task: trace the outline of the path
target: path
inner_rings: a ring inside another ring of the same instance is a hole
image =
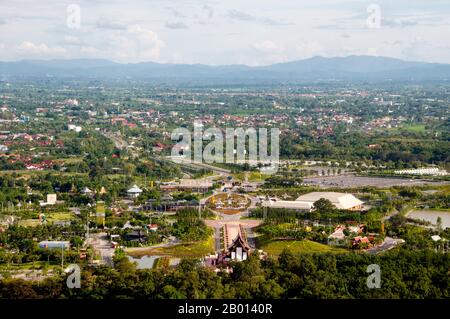
[[[404,243],[404,240],[402,239],[396,239],[389,237],[385,237],[385,238],[382,244],[376,246],[368,249],[367,252],[371,254],[376,254],[385,251],[389,250],[395,247],[399,244]]]
[[[228,241],[226,244],[228,247],[232,242],[232,240],[236,238],[239,232],[240,225],[243,227],[247,234],[247,237],[250,245],[254,248],[254,235],[251,229],[259,226],[262,222],[262,220],[243,220],[239,219],[241,215],[224,215],[228,218],[221,220],[205,220],[205,224],[210,227],[214,228],[215,232],[215,247],[220,249],[221,244],[220,229],[226,225],[228,230]]]
[[[386,216],[385,215],[382,219],[383,222],[390,219],[392,217],[398,214],[399,212],[398,210],[394,209],[393,211]]]
[[[107,233],[101,232],[103,233],[98,233],[90,234],[90,237],[86,241],[85,246],[92,245],[95,251],[99,253],[101,257],[101,262],[106,265],[113,267],[113,258],[115,249],[111,247],[111,243],[107,237]]]
[[[196,162],[192,160],[184,158],[179,156],[175,157],[171,156],[167,156],[166,158],[180,165],[187,165],[193,167],[208,169],[219,174],[231,174],[231,170],[222,168],[204,163],[202,162]]]

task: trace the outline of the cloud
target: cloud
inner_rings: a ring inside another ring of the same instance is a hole
[[[80,50],[80,52],[88,55],[94,55],[100,52],[99,51],[97,48],[90,46],[82,46]]]
[[[155,61],[181,61],[189,63],[226,64],[234,63],[263,64],[286,59],[293,60],[317,55],[328,56],[341,56],[349,54],[364,54],[372,47],[377,48],[380,55],[419,60],[430,60],[450,62],[450,52],[445,46],[450,46],[450,38],[443,36],[450,33],[450,1],[438,0],[423,1],[417,0],[399,0],[394,3],[383,1],[374,1],[381,6],[381,29],[369,29],[366,22],[370,14],[366,9],[369,2],[350,0],[320,0],[307,2],[291,0],[281,2],[276,0],[237,2],[212,0],[202,1],[145,1],[141,0],[124,3],[120,1],[96,0],[92,3],[86,0],[81,0],[82,14],[82,28],[74,30],[66,27],[66,3],[51,4],[47,0],[36,2],[29,0],[10,0],[5,2],[0,13],[0,41],[7,49],[0,49],[0,60],[15,60],[25,58],[69,57],[74,58],[97,56],[122,62]],[[411,43],[416,33],[428,43]],[[182,58],[175,56],[174,52],[182,52]],[[290,27],[295,23],[297,27]]]
[[[166,45],[163,41],[159,39],[158,34],[151,30],[145,28],[138,25],[134,25],[129,27],[125,32],[120,31],[110,35],[109,39],[110,51],[114,51],[114,54],[119,58],[123,59],[140,61],[145,60],[159,60],[161,53],[161,49]]]
[[[433,62],[448,61],[448,57],[450,54],[450,45],[432,42],[422,39],[424,38],[417,37],[409,43],[403,48],[402,53],[406,59],[411,60]]]
[[[46,44],[44,43],[36,44],[32,42],[28,41],[24,41],[17,47],[18,51],[20,54],[31,55],[53,55],[64,54],[68,52],[62,47],[50,47]]]
[[[319,25],[315,27],[316,29],[335,30],[346,30],[367,29],[367,24],[366,22],[369,17],[369,14],[363,13],[352,15],[353,16],[331,19],[328,24]],[[411,17],[401,18],[397,17],[387,18],[383,15],[383,11],[381,11],[381,19],[380,24],[381,28],[402,28],[419,25],[419,21]]]
[[[306,40],[299,43],[301,44],[296,45],[296,49],[297,55],[300,58],[308,58],[317,55],[323,51],[322,48],[321,44],[317,41],[311,40],[313,41]]]
[[[99,20],[98,22],[97,20],[96,27],[99,29],[118,30],[126,30],[127,28],[127,26],[120,23],[108,21],[106,20]]]
[[[80,41],[78,37],[70,35],[65,35],[63,39],[64,39],[64,43],[66,44],[73,45],[79,45],[80,43]]]
[[[367,49],[366,55],[372,56],[376,56],[380,55],[378,53],[378,49],[376,48],[371,47]]]
[[[280,52],[284,50],[284,47],[272,41],[268,40],[260,42],[254,44],[253,47],[258,50],[263,51],[276,52]]]
[[[295,23],[280,21],[274,20],[270,18],[254,16],[241,11],[235,10],[229,10],[227,14],[227,17],[233,20],[248,22],[253,22],[262,24],[267,25],[279,26],[286,25],[292,25]]]
[[[136,36],[138,41],[138,44],[142,50],[141,56],[147,56],[151,58],[160,58],[160,49],[165,46],[164,42],[160,40],[156,32],[143,28],[139,26],[132,26],[127,31]]]
[[[207,15],[210,20],[214,15],[214,11],[213,7],[212,7],[208,5],[203,5],[202,9],[206,11],[207,11]]]
[[[166,8],[174,17],[179,18],[186,18],[187,16],[183,13],[182,13],[176,9],[172,7],[166,7]]]
[[[413,20],[399,19],[383,19],[382,17],[381,22],[381,27],[387,27],[394,28],[398,27],[402,28],[404,27],[415,26],[419,24],[418,22]]]
[[[393,46],[397,46],[402,44],[404,43],[400,40],[396,40],[392,41],[384,41],[383,44]]]
[[[181,22],[166,22],[165,25],[166,28],[173,29],[188,29],[188,27],[185,23]]]

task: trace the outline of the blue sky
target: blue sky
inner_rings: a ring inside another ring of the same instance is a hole
[[[149,61],[172,63],[238,64],[261,65],[307,58],[313,56],[345,56],[355,54],[363,54],[394,57],[409,60],[450,63],[450,0],[393,0],[389,1],[341,0],[228,0],[224,1],[174,0],[133,0],[123,1],[90,0],[39,0],[0,0],[0,60],[6,61],[26,59],[79,58],[105,58],[120,62],[132,62]],[[72,13],[67,10],[70,4],[76,4],[80,9],[80,25],[67,23]],[[374,4],[379,10],[379,24],[367,24],[376,12],[369,10]]]

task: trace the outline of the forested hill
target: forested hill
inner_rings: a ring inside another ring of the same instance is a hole
[[[239,80],[252,81],[337,81],[411,81],[415,82],[430,81],[445,81],[450,80],[450,65],[444,64],[417,62],[410,62],[392,58],[368,56],[350,56],[333,58],[313,57],[308,59],[256,67],[241,65],[212,66],[200,64],[164,64],[148,62],[122,64],[102,59],[48,60],[25,60],[14,62],[0,62],[0,80],[6,81],[12,78],[20,77],[93,78],[115,79],[119,78],[132,79],[173,79],[196,80],[215,79],[225,81]]]

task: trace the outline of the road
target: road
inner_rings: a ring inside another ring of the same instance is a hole
[[[389,250],[395,247],[399,244],[404,243],[404,240],[402,239],[396,239],[389,237],[385,237],[385,238],[382,244],[379,245],[368,249],[367,252],[371,254],[376,254],[385,251]]]
[[[196,162],[186,159],[178,157],[174,158],[171,156],[163,157],[152,154],[148,154],[149,157],[157,161],[170,161],[178,164],[184,166],[191,168],[196,168],[207,169],[212,171],[220,175],[229,175],[231,172],[231,170],[225,169],[204,163]],[[129,143],[118,134],[111,132],[104,132],[103,135],[108,138],[112,140],[116,148],[121,150],[124,149],[128,149],[133,157],[137,157],[138,155],[137,150],[131,149]]]
[[[85,245],[87,246],[92,245],[95,252],[100,254],[101,258],[101,263],[109,266],[113,268],[113,258],[115,249],[111,247],[111,242],[108,240],[107,233],[101,232],[103,233],[98,233],[90,234],[89,238],[86,240]]]
[[[398,210],[394,209],[393,211],[386,216],[385,215],[382,219],[383,222],[390,219],[392,217],[398,214],[399,212]]]
[[[240,225],[243,227],[246,232],[248,240],[250,245],[254,248],[254,237],[253,233],[251,229],[258,226],[262,223],[262,220],[240,220],[240,214],[237,215],[223,215],[227,217],[222,220],[205,220],[205,224],[209,227],[214,228],[215,232],[215,247],[220,249],[220,243],[221,239],[220,234],[220,229],[226,225],[227,225],[229,238],[228,237],[229,243],[228,241],[227,246],[231,244],[238,234]]]
[[[219,174],[224,175],[222,174],[227,174],[227,175],[231,174],[231,170],[226,169],[200,162],[196,162],[182,157],[177,157],[167,156],[166,159],[170,160],[175,163],[182,165],[187,165],[192,167],[201,168],[207,169]]]
[[[117,149],[121,150],[125,149],[129,151],[132,157],[134,158],[138,157],[139,154],[137,152],[135,148],[130,147],[129,143],[125,140],[118,134],[111,132],[104,132],[103,135],[108,138],[112,140],[114,144]]]
[[[215,235],[214,233],[215,239],[215,251],[217,252],[221,251],[221,237],[220,232],[221,228],[220,227],[216,227],[217,228],[214,228]]]

